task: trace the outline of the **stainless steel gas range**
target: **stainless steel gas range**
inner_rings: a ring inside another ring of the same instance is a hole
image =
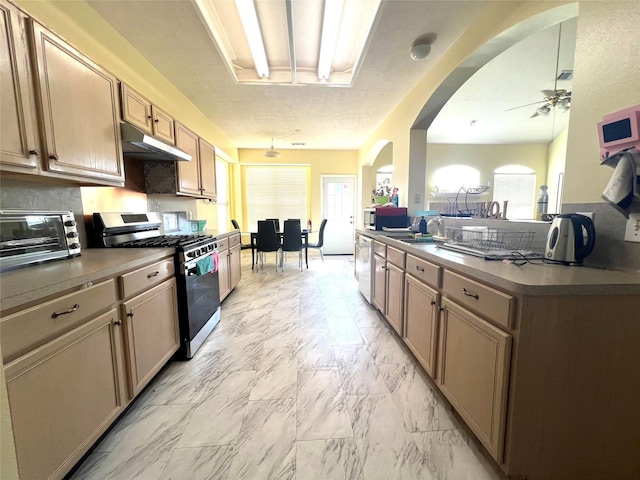
[[[201,234],[176,234],[162,235],[159,230],[162,223],[161,215],[155,212],[141,213],[122,213],[102,212],[93,214],[93,242],[95,246],[125,248],[175,248],[176,252],[174,257],[178,296],[178,304],[181,347],[181,354],[190,360],[220,320],[220,308],[219,285],[217,267],[217,247],[216,238],[211,235]]]

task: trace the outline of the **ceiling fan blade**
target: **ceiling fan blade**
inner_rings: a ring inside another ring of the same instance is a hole
[[[536,111],[534,114],[529,117],[530,118],[534,118],[538,116],[540,116],[540,114]]]
[[[505,110],[505,112],[509,111],[526,107],[533,105],[534,105],[547,102],[547,100],[545,99],[543,100],[515,107]]]
[[[554,90],[542,90],[541,92],[545,97],[549,97],[550,98],[556,96],[558,93],[558,91]]]

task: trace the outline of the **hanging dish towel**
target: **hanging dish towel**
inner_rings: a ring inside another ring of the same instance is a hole
[[[603,193],[602,198],[611,204],[615,209],[619,211],[628,219],[630,208],[634,198],[640,196],[640,188],[638,182],[638,176],[640,165],[640,152],[634,148],[619,153],[602,162],[604,164],[615,167],[614,172]]]
[[[214,264],[213,255],[210,255],[201,259],[196,262],[196,275],[203,275],[212,272],[214,269]]]

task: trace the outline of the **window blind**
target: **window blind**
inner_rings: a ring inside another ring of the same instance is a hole
[[[532,219],[534,212],[535,190],[536,174],[494,174],[493,200],[501,203],[508,199],[507,217],[510,219]]]
[[[269,218],[278,218],[282,226],[284,220],[292,218],[299,218],[303,226],[306,222],[308,199],[307,171],[309,167],[301,166],[274,166],[270,167],[258,166],[247,166],[245,172],[247,217],[248,227],[251,231],[257,231],[257,221]]]

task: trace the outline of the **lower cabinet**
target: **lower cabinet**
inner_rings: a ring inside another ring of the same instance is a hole
[[[387,262],[387,272],[386,307],[385,316],[389,322],[399,335],[403,336],[403,309],[404,299],[403,295],[404,289],[404,270],[392,264]]]
[[[438,337],[439,293],[413,277],[407,274],[405,278],[404,340],[422,366],[432,378],[436,378],[436,356]]]
[[[34,479],[62,478],[92,445],[119,414],[126,402],[120,325],[116,310],[112,310],[98,317],[5,365],[5,370],[20,476],[23,480]]]
[[[386,310],[386,284],[387,280],[386,269],[386,259],[376,254],[377,255],[373,255],[373,278],[372,301],[375,306],[379,309],[381,313],[385,314]]]
[[[236,234],[218,241],[218,253],[219,257],[218,268],[219,286],[220,300],[225,299],[237,285],[241,278],[241,250],[240,235]]]
[[[179,341],[176,280],[173,278],[154,287],[122,304],[126,338],[127,354],[130,367],[129,377],[130,398],[136,396],[179,348]]]
[[[476,315],[445,298],[442,303],[440,333],[438,382],[441,390],[498,463],[502,461],[505,430],[507,390],[511,348],[511,336]]]

